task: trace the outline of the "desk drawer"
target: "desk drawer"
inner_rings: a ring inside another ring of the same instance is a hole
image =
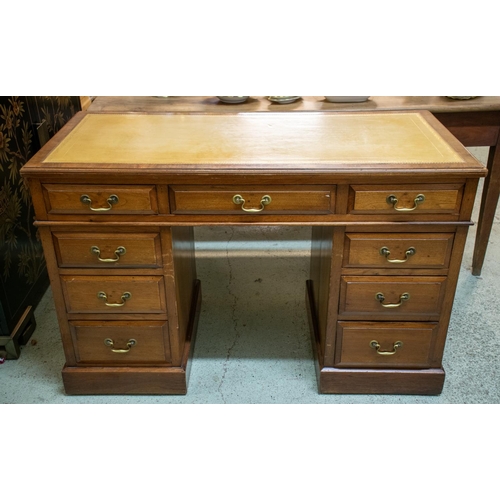
[[[94,313],[117,314],[142,313],[165,313],[166,309],[163,276],[81,276],[63,275],[61,280],[68,313]]]
[[[377,319],[388,320],[395,319],[431,321],[438,320],[444,295],[446,278],[442,276],[431,277],[423,276],[413,277],[349,276],[344,276],[341,280],[341,289],[339,309],[339,316],[343,319]]]
[[[43,191],[47,214],[98,214],[105,215],[128,214],[158,214],[158,207],[155,186],[96,185],[80,185],[44,184]]]
[[[333,186],[305,186],[283,187],[269,185],[271,186],[230,186],[171,186],[170,193],[170,199],[172,214],[231,214],[235,215],[248,214],[329,214],[334,212],[335,203]]]
[[[348,213],[355,214],[384,214],[399,215],[442,214],[459,215],[463,189],[463,184],[443,185],[434,185],[352,185],[350,191]]]
[[[127,365],[151,363],[169,363],[171,359],[168,338],[168,331],[167,322],[149,321],[107,321],[103,322],[89,321],[71,321],[70,326],[77,363]]]
[[[454,237],[454,233],[346,233],[343,267],[382,268],[395,269],[399,268],[414,269],[423,268],[444,269],[448,268]]]
[[[93,233],[57,232],[52,234],[59,267],[128,268],[132,267],[145,268],[156,268],[161,266],[161,250],[159,233]]]
[[[359,367],[374,368],[383,367],[406,368],[423,368],[430,367],[431,354],[437,333],[438,323],[429,323],[361,322],[349,322],[339,321],[338,326],[338,339],[335,365],[339,367]]]

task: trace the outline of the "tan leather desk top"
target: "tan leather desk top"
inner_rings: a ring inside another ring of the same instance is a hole
[[[397,113],[359,113],[353,114],[289,113],[189,114],[150,115],[144,114],[87,114],[43,163],[186,165],[220,165],[285,164],[290,166],[309,164],[425,164],[464,163],[462,156],[446,143],[422,116],[434,118],[424,110],[423,114],[409,112]]]

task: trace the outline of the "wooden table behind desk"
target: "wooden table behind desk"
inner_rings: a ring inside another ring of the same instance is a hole
[[[276,112],[290,111],[303,112],[313,111],[330,112],[429,110],[450,130],[465,147],[489,146],[488,166],[489,174],[484,183],[472,264],[472,274],[480,276],[483,265],[500,191],[500,139],[500,96],[484,96],[468,100],[455,100],[440,96],[375,96],[363,103],[331,103],[321,96],[306,96],[293,103],[287,104],[274,104],[264,97],[250,97],[244,104],[223,104],[216,96],[185,96],[157,97],[145,96],[143,97],[97,97],[87,111],[94,113],[159,113],[192,112],[198,113],[217,112],[263,112],[267,111]]]

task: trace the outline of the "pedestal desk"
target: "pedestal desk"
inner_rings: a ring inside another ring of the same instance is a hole
[[[429,111],[364,113],[238,113],[102,114],[80,113],[23,168],[22,174],[29,182],[53,290],[66,359],[62,377],[67,394],[185,394],[201,299],[201,286],[196,275],[193,230],[195,225],[312,225],[311,278],[304,284],[317,366],[319,390],[325,393],[383,393],[438,394],[445,380],[441,362],[468,227],[479,178],[487,171]]]

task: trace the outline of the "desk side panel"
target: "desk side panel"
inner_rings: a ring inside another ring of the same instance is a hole
[[[167,312],[169,320],[170,338],[172,353],[172,364],[180,367],[189,324],[191,304],[196,281],[196,273],[194,241],[194,231],[192,226],[181,226],[179,227],[166,227],[161,229],[161,235],[165,283],[167,298]]]

